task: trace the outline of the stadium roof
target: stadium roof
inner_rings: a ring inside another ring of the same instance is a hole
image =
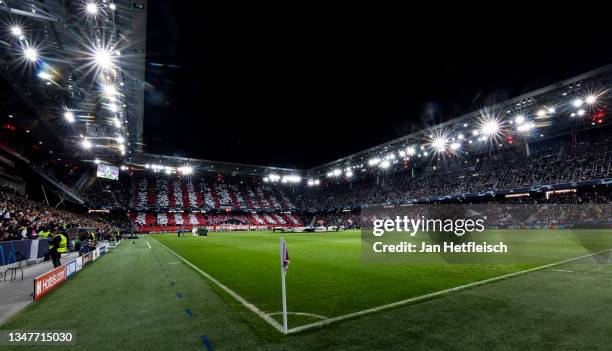
[[[88,154],[102,156],[108,159],[118,160],[128,157],[132,151],[139,152],[142,139],[146,30],[146,0],[76,1],[48,0],[43,1],[0,1],[0,72],[29,106],[36,116],[54,136],[70,146],[85,147]]]
[[[212,172],[236,175],[259,176],[265,181],[295,183],[306,179],[308,185],[317,185],[321,178],[346,179],[361,173],[368,174],[381,171],[388,172],[405,168],[409,165],[428,163],[435,157],[457,157],[470,153],[475,154],[491,150],[543,139],[607,124],[608,104],[610,100],[609,88],[612,84],[612,64],[600,68],[491,106],[487,106],[446,122],[390,141],[308,170],[301,170],[224,162],[140,153],[132,160],[131,165],[137,169],[150,169],[156,172],[176,173],[179,167],[186,167],[199,172]]]
[[[384,168],[403,168],[408,163],[428,162],[432,156],[445,157],[455,153],[476,153],[507,146],[556,136],[610,123],[607,118],[610,95],[609,89],[612,85],[612,65],[608,65],[586,73],[542,88],[494,105],[485,107],[448,121],[390,141],[305,171],[311,177],[335,177],[346,176],[347,172],[365,171],[386,161]]]

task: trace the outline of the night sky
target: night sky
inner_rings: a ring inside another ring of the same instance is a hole
[[[290,9],[268,8],[189,9],[181,2],[149,1],[147,51],[147,80],[145,116],[145,150],[154,153],[236,162],[300,168],[309,168],[410,133],[413,129],[439,122],[573,76],[612,62],[612,51],[603,22],[592,21],[587,28],[570,20],[544,24],[539,16],[503,19],[498,15],[485,19],[480,14],[470,18],[453,14],[446,16],[430,10],[376,12],[370,9]]]

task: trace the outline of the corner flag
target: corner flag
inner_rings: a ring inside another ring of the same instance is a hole
[[[285,240],[281,238],[281,268],[286,272],[288,268],[290,261],[288,252]]]
[[[290,262],[287,248],[285,240],[282,238],[280,238],[280,253],[281,275],[282,299],[283,321],[283,331],[286,335],[288,331],[287,312],[286,292],[285,277],[286,273]]]

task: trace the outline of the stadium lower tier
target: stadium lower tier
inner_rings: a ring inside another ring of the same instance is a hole
[[[137,226],[139,231],[153,231],[155,227],[161,231],[174,231],[182,229],[190,229],[194,226],[219,227],[247,229],[250,228],[267,228],[273,226],[282,226],[291,227],[304,225],[301,219],[297,214],[281,213],[259,213],[237,214],[215,214],[193,213],[157,213],[131,212],[129,216],[132,222]]]

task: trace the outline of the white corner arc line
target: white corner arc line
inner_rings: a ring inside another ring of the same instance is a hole
[[[299,312],[287,312],[288,315],[294,315],[311,317],[325,320],[330,318],[320,315],[311,313]],[[268,316],[279,315],[280,315],[284,312],[275,312],[271,313],[268,313]]]
[[[150,250],[151,248],[151,246],[148,241],[145,241],[147,245],[149,248]]]
[[[348,319],[376,312],[393,308],[443,295],[452,292],[501,280],[535,271],[549,268],[574,261],[594,256],[603,253],[612,251],[612,249],[608,249],[602,251],[565,260],[525,270],[515,272],[463,285],[423,295],[388,304],[348,314],[330,318],[325,320],[293,328],[288,330],[286,334],[292,334],[316,328]]]
[[[156,241],[165,248],[190,267],[192,268],[223,290],[243,305],[276,329],[283,334],[283,327],[276,321],[271,317],[246,300],[235,292],[193,264],[169,248],[158,240]]]

